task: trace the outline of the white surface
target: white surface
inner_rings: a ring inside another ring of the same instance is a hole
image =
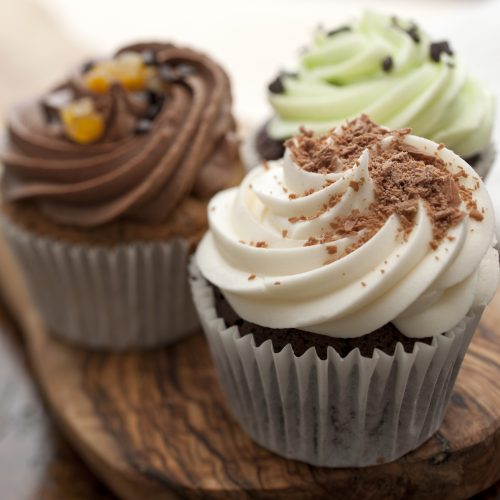
[[[468,64],[471,70],[491,87],[497,95],[500,88],[500,0],[399,0],[370,2],[365,0],[340,1],[334,0],[145,0],[87,0],[83,2],[69,2],[65,0],[38,0],[52,13],[69,36],[88,48],[88,53],[106,53],[124,43],[140,39],[164,39],[194,46],[211,54],[225,66],[233,81],[236,115],[247,124],[258,123],[270,113],[265,94],[266,84],[286,62],[293,61],[299,48],[309,42],[311,30],[319,23],[333,27],[367,7],[414,19],[437,39],[448,39],[455,50]],[[498,159],[488,182],[497,210],[500,215],[500,171]],[[500,145],[500,106],[497,106],[497,126],[495,132],[495,143]],[[500,216],[497,222],[500,231]]]

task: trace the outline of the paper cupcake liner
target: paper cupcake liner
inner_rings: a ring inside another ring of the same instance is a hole
[[[194,263],[190,265],[191,285],[195,304],[212,353],[222,387],[232,411],[243,428],[256,442],[282,456],[303,461],[317,466],[336,467],[361,467],[393,461],[425,442],[440,426],[454,384],[464,356],[482,313],[482,308],[472,310],[455,328],[433,340],[432,345],[417,344],[412,353],[406,353],[400,343],[391,357],[377,349],[371,358],[361,356],[358,348],[342,359],[330,346],[326,360],[321,360],[312,347],[301,356],[295,356],[290,346],[275,354],[270,339],[257,348],[252,335],[240,337],[237,325],[228,329],[215,310],[213,290],[200,274]]]
[[[187,264],[189,260],[189,246],[186,240],[175,239],[170,242],[126,244],[110,247],[74,244],[36,235],[16,225],[4,216],[2,222],[5,235],[21,267],[32,298],[45,324],[50,332],[64,339],[86,347],[115,350],[150,347],[169,344],[191,334],[200,326],[192,301],[187,278]]]
[[[241,155],[245,168],[247,172],[251,170],[260,164],[262,160],[256,148],[256,140],[259,128],[253,129],[242,143],[241,150]],[[479,159],[474,162],[473,168],[483,180],[486,179],[494,163],[496,156],[496,149],[493,143],[490,143],[480,154]]]

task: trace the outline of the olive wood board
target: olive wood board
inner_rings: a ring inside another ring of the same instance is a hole
[[[73,347],[50,336],[43,326],[29,299],[23,280],[2,237],[0,243],[0,286],[5,299],[19,323],[41,388],[60,426],[81,456],[117,495],[125,499],[228,498],[278,498],[282,499],[325,498],[440,498],[466,498],[486,489],[500,479],[500,291],[486,311],[464,362],[443,423],[438,433],[417,450],[395,462],[361,469],[336,469],[320,468],[281,458],[255,444],[240,428],[225,405],[202,332],[171,347],[148,352],[110,354],[93,352]]]

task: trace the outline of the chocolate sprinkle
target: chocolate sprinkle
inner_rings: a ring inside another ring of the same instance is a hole
[[[277,140],[270,137],[267,131],[267,124],[264,124],[258,132],[255,141],[255,146],[261,158],[268,160],[275,160],[283,157],[285,150],[284,144],[282,140]]]
[[[159,103],[163,104],[163,102],[165,98],[164,96],[156,92],[149,90],[147,92],[147,100],[150,105],[153,105]]]
[[[417,25],[414,24],[405,32],[411,37],[416,44],[420,43],[420,36],[418,32],[418,28]]]
[[[420,36],[418,30],[418,26],[414,23],[411,24],[409,28],[405,28],[400,25],[397,17],[393,16],[391,19],[393,26],[403,31],[416,43],[420,43]]]
[[[271,93],[276,94],[281,94],[285,92],[285,88],[283,84],[281,75],[277,77],[268,85],[268,89]]]
[[[164,102],[164,99],[159,98],[154,102],[150,105],[147,111],[147,118],[150,120],[154,120],[161,110]]]
[[[451,56],[453,55],[453,52],[447,41],[443,41],[439,42],[435,42],[430,45],[430,56],[433,61],[439,62],[443,53],[445,53]]]
[[[390,72],[393,68],[393,64],[394,66],[393,60],[391,56],[387,56],[382,62],[382,67],[385,72]]]
[[[329,31],[328,30],[327,35],[328,37],[332,37],[340,33],[353,31],[352,30],[351,26],[345,25]]]

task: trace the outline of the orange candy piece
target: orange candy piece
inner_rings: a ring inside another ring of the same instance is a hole
[[[85,74],[84,79],[86,86],[95,93],[103,93],[107,91],[112,83],[117,82],[121,83],[125,89],[132,91],[137,91],[145,89],[149,80],[152,78],[154,70],[146,66],[141,54],[134,52],[123,52],[114,59],[100,62],[93,67]]]
[[[102,71],[97,68],[93,68],[87,74],[84,79],[86,85],[88,89],[94,92],[99,94],[104,93],[108,90],[110,85],[110,81],[107,75]]]
[[[66,106],[61,111],[61,118],[66,135],[75,142],[83,145],[92,143],[99,139],[103,134],[104,130],[104,119],[102,115],[95,110],[93,102],[90,98],[83,98],[72,102]]]
[[[145,88],[147,83],[148,73],[147,68],[143,61],[143,57],[139,53],[133,52],[124,52],[117,57],[115,73],[117,80],[127,89],[133,91],[141,90]]]

